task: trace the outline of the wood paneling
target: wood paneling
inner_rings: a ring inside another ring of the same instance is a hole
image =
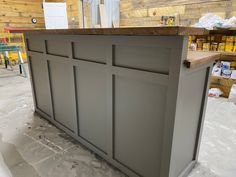
[[[224,18],[228,18],[236,14],[236,0],[120,0],[120,26],[155,26],[160,24],[161,16],[164,15],[172,15],[179,14],[180,24],[183,25],[188,25],[196,23],[202,15],[210,12],[218,15]]]
[[[83,8],[84,12],[84,15],[85,27],[90,28],[92,28],[92,4],[88,2],[84,2],[84,6],[83,4],[84,10]]]
[[[13,27],[34,28],[45,28],[44,19],[44,15],[42,5],[43,1],[41,0],[0,0],[0,29],[6,27]],[[44,2],[66,2],[67,4],[67,8],[68,18],[69,28],[75,28],[82,27],[82,7],[81,0],[47,0]],[[33,24],[31,21],[32,17],[35,17],[37,20],[37,24]]]
[[[78,28],[83,26],[82,13],[82,0],[66,0],[67,6],[67,8],[69,28]]]
[[[44,21],[42,5],[42,1],[40,0],[24,0],[26,1],[18,0],[0,0],[0,28],[7,27],[13,27],[40,28],[45,28]],[[31,21],[32,17],[35,17],[37,20],[37,24],[33,24]]]

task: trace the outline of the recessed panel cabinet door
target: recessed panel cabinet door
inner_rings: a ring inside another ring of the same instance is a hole
[[[51,116],[51,99],[49,81],[47,65],[47,61],[42,59],[40,55],[35,54],[35,55],[32,54],[29,58],[29,60],[31,68],[33,85],[34,85],[35,97],[35,101],[37,109],[38,109],[49,116],[50,118]]]
[[[55,121],[56,121],[65,127],[73,132],[75,132],[76,122],[76,105],[75,96],[74,77],[73,66],[69,64],[66,64],[62,62],[52,61],[50,61],[49,64],[50,77],[52,94],[53,105],[54,111]]]
[[[79,136],[86,140],[105,153],[107,150],[107,104],[106,99],[107,101],[106,80],[106,73],[103,71],[99,71],[91,69],[81,68],[76,68],[76,75],[78,107],[79,119],[78,117],[79,131]]]
[[[160,175],[161,157],[162,145],[163,129],[164,125],[166,92],[167,90],[166,86],[161,85],[143,80],[120,76],[115,76],[114,89],[114,156],[115,160],[126,166],[140,176],[145,177],[157,177]]]

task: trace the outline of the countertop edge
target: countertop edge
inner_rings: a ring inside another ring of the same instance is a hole
[[[208,35],[209,31],[208,30],[203,28],[185,27],[178,26],[175,26],[171,27],[137,27],[107,28],[96,28],[76,29],[46,29],[26,30],[11,30],[12,33],[36,34],[45,34],[64,35],[116,35],[137,36],[180,36],[201,35]]]
[[[210,52],[194,51],[188,51],[187,58],[184,62],[184,65],[188,68],[195,68],[199,66],[201,66],[208,63],[214,62],[215,60],[219,60],[221,58],[221,54],[220,53]]]

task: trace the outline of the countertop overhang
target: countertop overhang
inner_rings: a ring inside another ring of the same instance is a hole
[[[187,58],[184,62],[184,64],[185,64],[187,68],[193,68],[209,63],[213,62],[220,59],[221,55],[220,53],[212,52],[208,51],[210,52],[198,51],[188,51]]]
[[[115,28],[100,28],[72,29],[46,29],[26,30],[12,30],[11,32],[17,33],[34,34],[45,34],[66,35],[118,35],[137,36],[162,36],[160,35],[167,36],[179,36],[200,35],[208,35],[209,31],[208,30],[203,28],[187,27],[177,26],[168,27],[164,26],[166,27],[135,27]]]

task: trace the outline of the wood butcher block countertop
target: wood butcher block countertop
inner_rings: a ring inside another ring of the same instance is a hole
[[[187,68],[193,68],[209,63],[220,59],[221,55],[220,53],[212,52],[193,51],[188,51],[187,59],[184,61],[184,65],[185,64]]]
[[[223,35],[236,35],[236,28],[234,27],[235,28],[221,29],[211,30],[209,31],[211,35],[218,35],[216,34]]]
[[[34,34],[48,34],[67,35],[119,35],[140,36],[158,36],[162,35],[167,36],[178,36],[199,35],[205,35],[209,34],[209,31],[203,28],[185,27],[174,26],[172,27],[134,27],[114,28],[96,28],[76,29],[48,29],[28,30],[16,31],[12,30],[11,32],[19,33]]]

